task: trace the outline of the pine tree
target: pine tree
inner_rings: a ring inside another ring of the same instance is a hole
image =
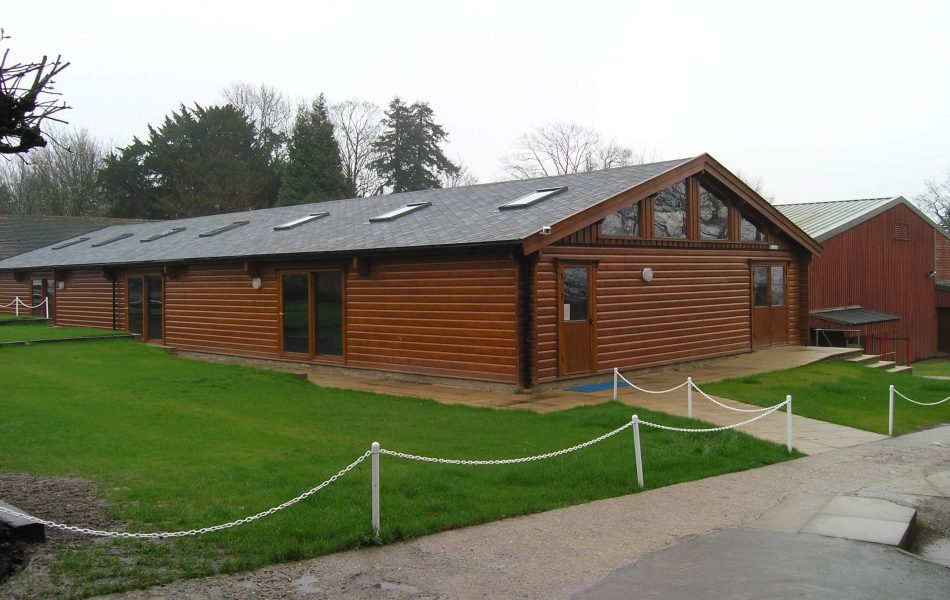
[[[380,175],[385,185],[395,192],[415,191],[442,187],[442,176],[457,174],[460,169],[447,158],[439,146],[448,137],[443,128],[435,122],[433,112],[427,103],[416,102],[408,106],[397,96],[390,104],[382,122],[384,130],[374,144],[378,157],[372,165]]]
[[[334,128],[329,119],[325,98],[322,94],[307,108],[302,108],[297,116],[288,148],[288,157],[278,198],[278,205],[284,206],[351,197],[355,195],[352,184],[344,178],[338,143],[334,137]]]

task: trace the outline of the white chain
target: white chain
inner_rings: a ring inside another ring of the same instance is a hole
[[[692,384],[694,389],[704,397],[720,407],[736,412],[747,413],[756,413],[768,411],[771,407],[751,409],[747,409],[729,406],[720,402],[699,388],[696,384]]]
[[[939,405],[950,400],[950,396],[939,401],[930,403],[924,403],[916,401],[908,397],[895,388],[893,391],[904,399],[914,404],[921,406],[934,406]]]
[[[14,302],[18,302],[23,307],[27,309],[35,309],[41,307],[48,302],[48,298],[46,298],[38,304],[34,306],[28,305],[21,300],[17,297]]]
[[[649,394],[664,394],[672,392],[677,390],[687,385],[687,381],[681,384],[672,388],[665,390],[658,391],[654,391],[642,388],[634,384],[627,379],[618,371],[617,372],[618,377],[628,384],[631,387],[641,392]]]
[[[776,411],[789,402],[787,400],[783,402],[767,409],[769,412],[764,412],[743,422],[730,425],[712,428],[679,428],[658,424],[642,420],[638,420],[641,424],[658,429],[677,432],[694,433],[701,433],[716,432],[740,427],[761,419]]]
[[[53,528],[78,533],[101,537],[146,539],[183,537],[199,535],[239,526],[268,516],[295,504],[307,498],[331,484],[357,466],[371,455],[371,451],[366,451],[363,455],[324,482],[281,504],[262,512],[234,521],[205,528],[170,532],[134,533],[97,530],[67,525],[42,519],[16,511],[0,507],[0,511],[18,517]]]
[[[20,302],[20,299],[17,297],[15,297],[14,300],[7,304],[0,305],[0,308],[7,308],[12,306]]]
[[[563,455],[586,448],[603,441],[630,427],[631,423],[627,423],[622,426],[595,439],[567,448],[544,454],[518,458],[491,460],[472,460],[439,458],[416,455],[394,451],[381,448],[380,453],[400,458],[438,464],[459,465],[473,465],[478,466],[495,465],[516,464],[537,461]]]

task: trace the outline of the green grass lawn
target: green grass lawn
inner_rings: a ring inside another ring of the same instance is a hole
[[[543,415],[522,411],[482,409],[318,387],[291,375],[235,366],[188,361],[130,340],[116,340],[92,345],[71,343],[3,348],[0,370],[5,387],[0,399],[0,470],[94,479],[110,502],[112,516],[127,522],[130,531],[191,529],[236,519],[272,507],[323,481],[367,450],[374,439],[388,449],[444,457],[486,459],[524,456],[556,450],[597,437],[629,421],[633,411],[645,419],[672,425],[702,427],[700,423],[613,403]],[[150,542],[91,543],[59,557],[53,574],[72,584],[73,594],[84,595],[138,587],[179,578],[248,569],[276,562],[300,559],[371,543],[369,461],[306,501],[256,523],[196,538]],[[387,541],[636,492],[631,432],[625,431],[600,444],[571,455],[523,465],[483,467],[440,466],[381,457],[382,541]],[[788,460],[786,448],[733,432],[685,435],[641,428],[646,488],[652,488]]]
[[[742,378],[731,379],[701,386],[708,393],[761,406],[770,406],[782,401],[788,393],[793,396],[793,413],[826,421],[886,434],[888,426],[888,389],[891,384],[906,395],[920,402],[935,402],[950,395],[950,382],[905,375],[894,375],[882,371],[840,361],[825,361],[802,367]],[[895,434],[906,433],[950,422],[950,402],[934,407],[919,407],[898,398],[895,402]]]
[[[919,362],[912,364],[914,374],[920,376],[939,376],[950,377],[950,359],[946,358],[938,358]]]
[[[108,329],[68,327],[55,327],[47,325],[31,324],[5,325],[0,328],[0,342],[31,341],[57,339],[66,339],[86,337],[110,336],[125,333]]]
[[[26,320],[39,319],[43,317],[34,317],[29,315],[28,311],[26,311],[19,316],[12,314],[0,314],[0,321],[17,320]]]

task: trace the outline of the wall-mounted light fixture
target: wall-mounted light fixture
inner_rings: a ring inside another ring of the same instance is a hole
[[[56,282],[56,288],[57,290],[61,290],[65,289],[65,281],[60,280]]]
[[[651,282],[654,278],[654,272],[652,268],[646,267],[642,271],[641,275],[644,282]]]
[[[935,270],[930,270],[926,275],[928,278],[933,277],[935,276],[936,272]]]
[[[550,235],[552,232],[552,227],[550,226],[542,226],[540,229],[539,233],[542,235]]]
[[[769,250],[779,250],[779,246],[774,244],[769,246]]]
[[[258,290],[261,289],[262,285],[262,281],[260,277],[253,277],[251,280],[251,286],[254,290]]]

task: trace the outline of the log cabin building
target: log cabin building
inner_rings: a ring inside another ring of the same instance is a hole
[[[942,248],[949,248],[948,234],[904,197],[882,198],[780,205],[776,207],[822,245],[825,251],[809,267],[809,304],[811,308],[811,327],[821,342],[827,332],[852,332],[869,353],[887,355],[886,359],[905,364],[932,356],[938,351],[938,313],[942,301],[950,309],[948,298],[941,299],[938,269]],[[950,278],[950,264],[946,272]]]
[[[182,350],[488,382],[524,387],[625,369],[642,368],[746,352],[764,346],[808,343],[808,263],[821,247],[811,238],[708,154],[692,158],[578,174],[371,197],[109,228],[0,261],[0,304],[26,293],[37,279],[55,287],[55,324],[128,330],[144,340]]]

